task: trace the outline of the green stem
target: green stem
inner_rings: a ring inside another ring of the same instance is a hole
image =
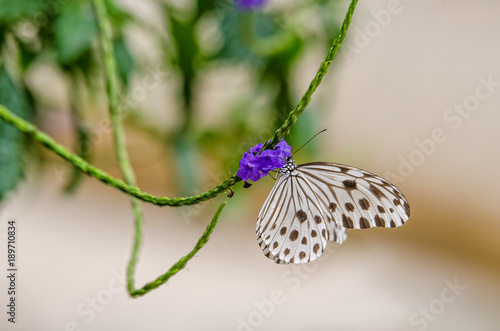
[[[169,280],[169,278],[173,276],[183,269],[186,265],[207,242],[217,223],[219,217],[221,213],[227,202],[223,202],[219,207],[213,218],[211,222],[207,227],[205,231],[196,244],[192,251],[182,258],[176,263],[164,274],[160,276],[155,280],[146,284],[145,286],[140,289],[136,290],[133,287],[133,267],[129,266],[128,275],[129,281],[128,286],[129,292],[132,297],[141,296],[154,289],[160,286]]]
[[[118,95],[118,75],[112,40],[112,32],[110,23],[106,8],[103,0],[93,0],[94,5],[98,17],[98,21],[101,33],[100,38],[101,47],[104,54],[104,64],[106,76],[106,88],[109,101],[109,105],[110,115],[113,126],[113,132],[116,149],[117,158],[126,183],[130,185],[135,185],[135,175],[129,159],[123,127],[121,123]]]
[[[121,121],[118,101],[118,75],[113,46],[112,39],[112,30],[106,8],[103,0],[93,0],[93,2],[96,12],[100,29],[100,42],[104,57],[104,62],[106,82],[106,87],[109,104],[110,115],[113,127],[113,133],[115,144],[115,150],[120,168],[124,177],[126,184],[135,186],[135,175],[127,152],[125,135]],[[144,218],[140,204],[140,201],[131,196],[131,201],[135,223],[135,232],[133,248],[128,270],[128,282],[129,294],[133,288],[133,277],[142,241]]]
[[[102,170],[93,166],[82,158],[70,151],[62,145],[56,142],[48,135],[29,122],[16,115],[0,104],[0,118],[15,127],[53,152],[63,158],[86,174],[95,178],[102,182],[122,191],[127,194],[149,203],[160,206],[180,206],[196,204],[213,198],[241,180],[235,176],[212,189],[201,194],[189,197],[173,198],[155,196],[142,191],[137,187],[133,185],[129,185],[122,180],[114,177]]]

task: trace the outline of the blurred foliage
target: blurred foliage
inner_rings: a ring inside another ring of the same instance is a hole
[[[291,87],[292,74],[300,57],[309,49],[327,49],[340,24],[335,20],[336,1],[301,1],[282,8],[274,6],[271,0],[265,8],[252,11],[239,11],[231,0],[191,0],[180,6],[170,2],[158,0],[154,3],[161,11],[164,21],[163,29],[159,31],[137,14],[124,10],[118,1],[107,0],[106,4],[113,24],[115,53],[124,99],[134,77],[140,77],[146,66],[158,67],[135,57],[127,41],[130,25],[141,30],[157,41],[164,54],[162,67],[175,75],[180,87],[177,100],[165,100],[166,104],[177,104],[181,115],[176,127],[159,133],[167,145],[174,145],[177,155],[171,158],[176,160],[182,192],[192,194],[192,187],[197,186],[196,165],[200,163],[201,149],[220,163],[224,170],[234,171],[241,150],[262,141],[264,129],[267,137],[282,124],[287,114],[300,97]],[[89,1],[35,0],[0,0],[0,102],[24,118],[33,113],[40,122],[46,114],[41,97],[32,92],[26,78],[35,65],[56,68],[60,75],[66,78],[71,109],[76,151],[85,158],[89,139],[85,122],[89,115],[81,95],[96,97],[103,94],[102,85],[96,84],[96,76],[102,80],[102,70],[97,35],[96,16]],[[195,102],[199,95],[200,76],[214,67],[233,68],[244,66],[252,75],[250,93],[221,111],[223,115],[214,126],[199,122],[196,115],[203,111]],[[21,135],[0,121],[0,198],[17,184],[22,175],[22,158],[24,147]],[[311,116],[294,130],[299,144],[319,130]],[[214,45],[207,50],[199,31],[208,23],[220,38],[207,41]],[[141,121],[136,130],[159,131],[147,126],[147,121]],[[263,97],[264,107],[254,105],[255,96]],[[75,188],[78,180],[73,176],[66,187]],[[131,109],[131,114],[139,114],[141,109]]]
[[[25,136],[15,128],[9,125],[5,121],[0,121],[0,202],[8,191],[14,188],[23,177],[24,171],[24,166],[22,157],[24,150],[24,140]],[[0,103],[13,110],[15,114],[23,118],[27,119],[29,114],[29,102],[25,93],[19,88],[15,84],[4,66],[0,66]]]

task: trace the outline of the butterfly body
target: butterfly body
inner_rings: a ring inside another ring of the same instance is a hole
[[[327,162],[318,162],[296,165],[292,157],[287,157],[286,163],[278,172],[279,176],[272,190],[259,213],[256,231],[258,242],[267,257],[280,264],[309,262],[319,257],[325,249],[328,241],[334,241],[340,244],[347,238],[347,229],[363,229],[373,227],[399,227],[408,220],[410,212],[408,203],[404,196],[394,185],[382,178],[366,171],[353,167]]]
[[[296,172],[297,166],[294,160],[293,161],[293,157],[290,156],[286,158],[286,163],[283,167],[279,169],[278,174],[282,175],[280,176],[285,176],[289,175],[296,176],[297,174],[297,170]]]

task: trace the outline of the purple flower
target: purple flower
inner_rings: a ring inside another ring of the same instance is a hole
[[[275,150],[279,152],[278,156],[286,161],[286,158],[292,155],[291,152],[291,147],[287,144],[285,140],[281,140],[275,147]]]
[[[240,160],[239,165],[239,169],[236,175],[241,178],[245,181],[249,179],[255,182],[261,178],[261,173],[259,172],[260,168],[256,158],[253,154],[244,153],[244,157]]]
[[[262,149],[263,145],[262,143],[258,143],[256,146],[249,149],[249,153],[253,154],[254,155],[258,154]]]
[[[272,170],[283,167],[282,166],[280,160],[275,150],[264,150],[260,155],[256,156],[257,161],[260,167],[260,170],[267,173]]]
[[[238,8],[241,10],[252,10],[263,6],[267,1],[268,0],[235,0],[236,3]]]
[[[259,143],[254,147],[250,148],[248,153],[244,153],[242,158],[239,163],[240,167],[236,175],[246,181],[249,179],[255,182],[261,178],[267,175],[269,171],[281,168],[286,164],[286,158],[291,156],[291,147],[283,139],[271,150],[266,150],[261,152],[263,144]]]

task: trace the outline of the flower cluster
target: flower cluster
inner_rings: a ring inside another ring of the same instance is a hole
[[[267,1],[268,0],[235,0],[235,1],[237,5],[240,10],[250,10],[258,8],[263,6]]]
[[[255,182],[267,175],[269,171],[281,168],[286,164],[286,158],[291,156],[291,148],[284,139],[275,146],[273,150],[265,150],[261,152],[263,144],[259,143],[254,147],[250,148],[248,153],[244,153],[242,158],[239,163],[239,169],[237,173],[238,177],[245,181],[249,179]]]

